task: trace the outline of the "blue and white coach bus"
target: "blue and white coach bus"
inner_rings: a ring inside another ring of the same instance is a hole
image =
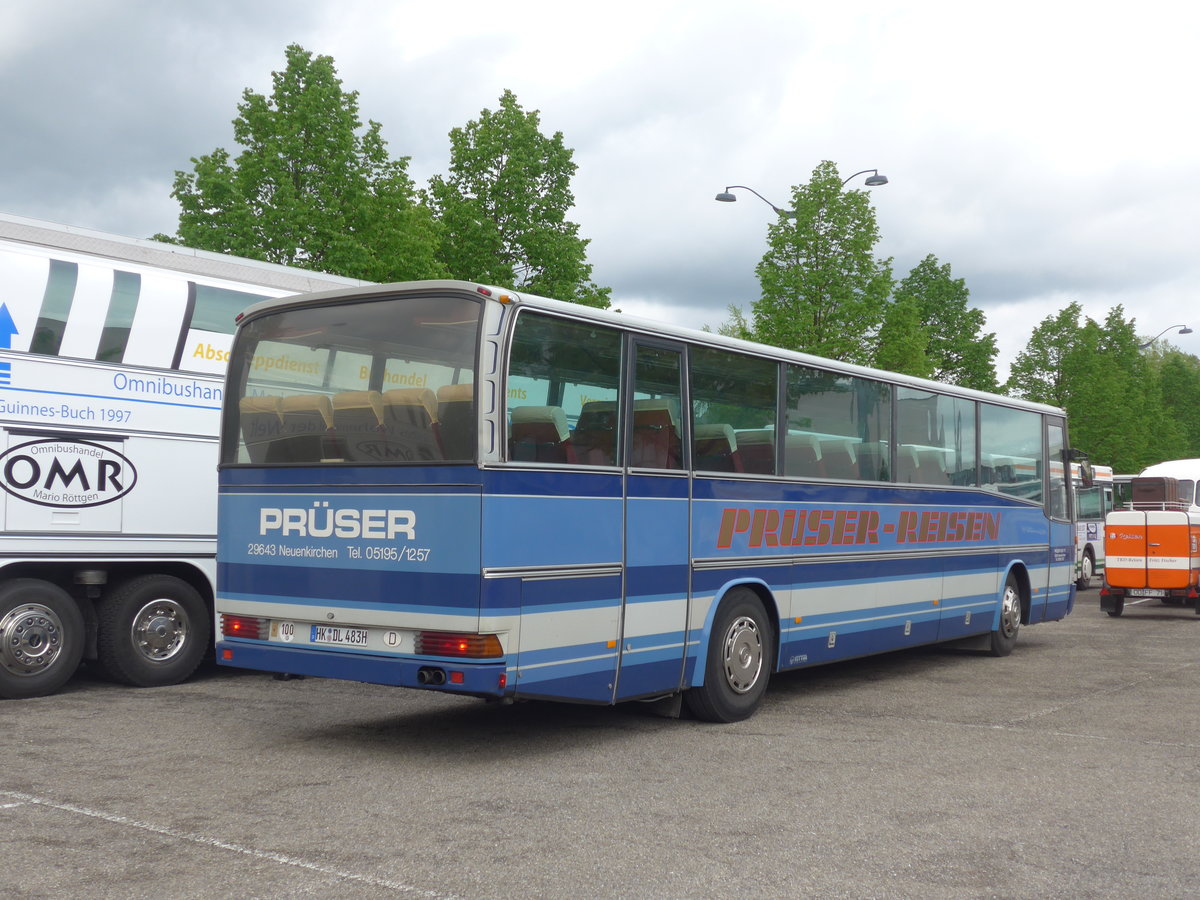
[[[923,644],[973,637],[997,656],[1011,652],[1020,626],[1065,617],[1074,604],[1074,532],[1066,423],[1060,410],[494,288],[441,280],[338,291],[256,304],[243,317],[233,343],[222,426],[218,539],[218,661],[228,665],[508,699],[545,698],[604,704],[681,695],[695,715],[714,722],[744,719],[758,707],[771,673]]]
[[[190,675],[212,643],[215,566],[217,436],[225,367],[237,313],[263,298],[362,283],[350,279],[18,217],[0,214],[0,698],[36,698],[61,688],[85,658],[116,681],[143,686],[172,684]]]

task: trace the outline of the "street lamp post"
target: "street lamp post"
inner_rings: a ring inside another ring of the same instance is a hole
[[[796,212],[783,209],[772,203],[752,188],[740,185],[726,186],[725,191],[717,194],[715,200],[722,202],[736,202],[737,198],[731,191],[738,189],[749,191],[768,205],[779,215],[789,218],[795,218]]]
[[[1165,329],[1153,338],[1146,342],[1139,345],[1139,350],[1143,350],[1150,347],[1161,337],[1168,332],[1178,328],[1178,334],[1183,335],[1189,334],[1193,332],[1191,328],[1185,325],[1174,325]]]
[[[720,202],[735,202],[738,198],[731,192],[738,189],[749,191],[771,207],[777,214],[786,218],[795,218],[795,211],[782,209],[768,200],[752,188],[742,185],[726,186],[724,191],[717,194],[714,199]],[[855,177],[868,173],[874,173],[865,179],[865,184],[871,187],[885,185],[889,182],[887,176],[879,174],[878,169],[866,169],[855,173],[841,182],[843,187]]]
[[[841,184],[844,186],[851,180],[859,175],[865,174],[868,172],[874,173],[870,177],[866,178],[864,183],[868,186],[880,186],[885,185],[889,182],[887,176],[879,174],[878,169],[866,169],[855,173],[844,180]]]

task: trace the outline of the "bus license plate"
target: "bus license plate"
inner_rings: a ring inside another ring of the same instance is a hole
[[[1147,598],[1164,598],[1168,596],[1167,590],[1163,589],[1151,589],[1135,589],[1128,592],[1129,596]]]
[[[310,643],[318,643],[365,647],[368,643],[368,631],[364,629],[333,626],[313,625],[311,628]]]

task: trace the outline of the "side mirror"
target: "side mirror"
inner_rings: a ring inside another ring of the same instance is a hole
[[[1088,488],[1093,486],[1095,479],[1094,467],[1089,460],[1085,459],[1079,462],[1080,470],[1080,480],[1083,487]]]

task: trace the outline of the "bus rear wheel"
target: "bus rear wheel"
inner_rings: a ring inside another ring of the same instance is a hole
[[[1000,619],[998,627],[990,633],[990,652],[992,656],[1001,657],[1011,654],[1016,642],[1021,622],[1022,606],[1020,590],[1015,575],[1009,572],[1001,599]]]
[[[199,664],[207,648],[211,629],[207,607],[199,593],[190,585],[176,577],[164,575],[146,575],[133,578],[117,586],[99,606],[97,648],[100,666],[111,680],[140,687],[160,686],[178,683],[191,675]]]
[[[726,595],[715,616],[708,649],[703,684],[687,691],[684,696],[690,710],[698,718],[706,721],[727,723],[746,719],[757,710],[769,680],[774,642],[770,621],[758,596],[749,589],[735,588]]]
[[[84,646],[84,620],[78,606],[65,590],[49,582],[30,578],[14,579],[0,587],[0,697],[14,699],[44,696],[59,690],[75,672],[82,657]]]

